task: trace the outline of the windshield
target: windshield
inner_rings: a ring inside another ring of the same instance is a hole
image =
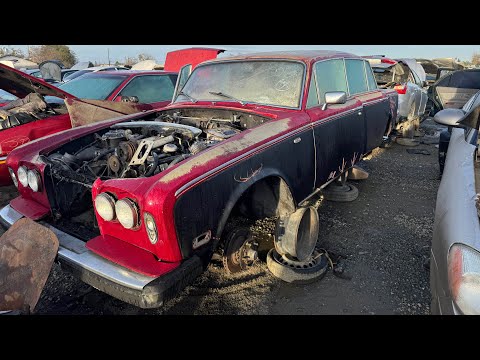
[[[300,106],[304,73],[304,64],[298,62],[284,61],[247,61],[218,62],[197,67],[190,76],[182,89],[182,94],[178,95],[175,102],[196,100],[217,101],[226,101],[248,103],[257,103],[261,104],[296,108]]]
[[[93,74],[80,77],[59,86],[62,90],[73,95],[78,98],[100,100],[106,100],[109,96],[128,76],[125,75],[111,76],[103,74],[93,73]]]

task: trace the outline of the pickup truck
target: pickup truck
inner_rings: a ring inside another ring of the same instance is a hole
[[[145,308],[159,307],[202,273],[219,248],[226,270],[233,273],[247,269],[257,258],[257,244],[247,229],[230,225],[235,217],[261,218],[276,216],[278,232],[267,260],[270,269],[284,266],[286,273],[314,276],[318,271],[315,245],[318,238],[318,216],[315,207],[306,205],[311,196],[336,185],[338,199],[357,190],[344,182],[345,174],[368,153],[388,137],[397,114],[398,96],[395,90],[379,90],[368,61],[352,54],[333,51],[296,51],[252,54],[212,60],[199,64],[191,73],[181,70],[174,99],[167,107],[124,116],[67,130],[19,147],[9,154],[7,163],[20,195],[0,211],[0,222],[7,228],[23,217],[38,221],[56,234],[60,243],[57,258],[61,265],[94,287],[126,302]]]

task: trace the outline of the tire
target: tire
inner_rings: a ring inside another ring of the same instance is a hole
[[[339,186],[335,184],[331,184],[321,191],[325,200],[337,202],[350,202],[355,200],[358,198],[359,192],[357,187],[351,184],[346,183],[348,184],[343,185],[349,188],[344,190],[333,188],[336,187],[341,188],[343,186]]]
[[[222,258],[222,262],[225,269],[229,274],[238,273],[246,270],[257,260],[258,256],[257,252],[258,245],[252,238],[252,234],[248,227],[241,226],[233,229],[225,236],[225,245]],[[250,248],[256,253],[252,257],[254,258],[246,257]]]
[[[310,266],[308,264],[301,267],[297,267],[283,263],[282,258],[273,247],[267,254],[267,267],[274,276],[288,283],[303,284],[311,283],[320,279],[324,276],[328,268],[328,262],[325,256],[321,255],[318,259],[314,260],[314,264]],[[315,250],[314,254],[319,255]]]

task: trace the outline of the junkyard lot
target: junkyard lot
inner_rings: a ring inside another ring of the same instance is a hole
[[[351,203],[339,203],[323,202],[319,207],[321,246],[331,252],[334,258],[341,256],[340,265],[345,269],[341,277],[337,277],[330,270],[322,281],[307,285],[290,285],[275,278],[267,271],[264,261],[243,275],[225,275],[220,263],[212,263],[208,271],[161,310],[142,310],[121,302],[93,289],[62,271],[58,265],[54,266],[36,309],[37,314],[281,314],[428,314],[430,299],[428,260],[433,224],[436,193],[439,185],[437,151],[434,145],[421,144],[418,148],[428,150],[432,155],[408,154],[406,148],[394,143],[389,149],[376,149],[370,159],[363,162],[362,166],[370,172],[369,180],[355,182],[360,191],[359,199]],[[267,240],[272,230],[272,224],[266,221],[257,224],[257,229]],[[4,205],[15,193],[12,187],[0,193],[0,205]]]

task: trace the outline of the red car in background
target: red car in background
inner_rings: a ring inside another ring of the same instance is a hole
[[[0,186],[9,185],[12,181],[5,163],[7,155],[15,148],[30,141],[74,127],[118,116],[164,107],[171,102],[176,85],[177,73],[169,70],[187,64],[189,71],[200,62],[215,58],[221,50],[192,48],[168,53],[164,71],[106,71],[87,74],[57,87],[13,68],[0,64],[0,155]],[[36,106],[34,111],[26,104],[11,109],[12,105],[35,93],[41,96],[32,96],[35,100],[41,102],[40,107]],[[20,99],[14,100],[15,95]],[[174,61],[170,60],[173,55]]]

